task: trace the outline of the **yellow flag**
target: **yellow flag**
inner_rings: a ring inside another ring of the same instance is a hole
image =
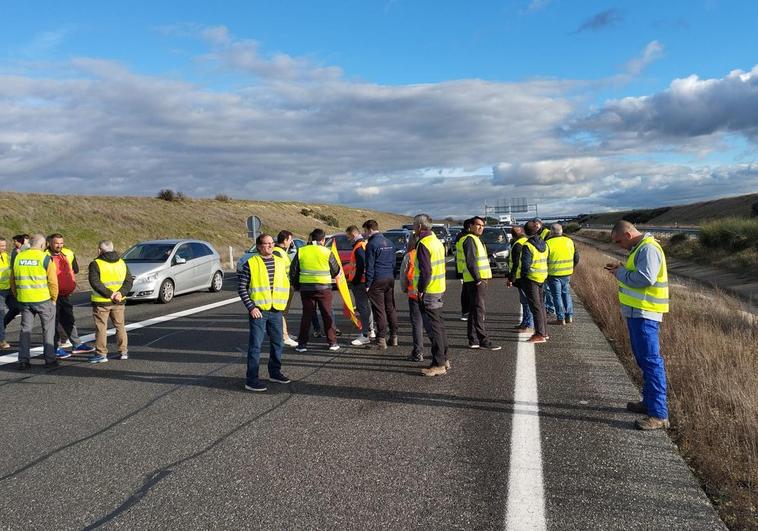
[[[335,257],[340,268],[340,272],[336,279],[337,286],[343,301],[343,314],[350,319],[360,331],[362,328],[359,318],[355,314],[350,292],[344,273],[335,240],[332,240],[332,253]]]

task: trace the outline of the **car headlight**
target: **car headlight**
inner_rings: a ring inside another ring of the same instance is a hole
[[[505,250],[501,251],[494,253],[494,256],[497,257],[503,258],[508,256],[509,255],[509,251],[508,250]]]
[[[158,273],[152,273],[143,276],[138,279],[142,282],[151,282],[156,281],[158,277]]]

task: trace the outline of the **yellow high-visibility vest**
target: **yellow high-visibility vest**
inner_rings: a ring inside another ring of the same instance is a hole
[[[479,273],[481,279],[491,279],[492,275],[489,260],[487,253],[486,248],[482,243],[479,237],[473,234],[468,234],[460,238],[456,245],[456,263],[458,272],[463,274],[463,278],[464,282],[470,282],[474,280],[466,265],[465,253],[463,246],[466,239],[473,238],[476,248],[477,256],[476,256]]]
[[[273,250],[273,254],[285,260],[286,264],[286,274],[289,278],[290,264],[291,266],[291,260],[286,250],[280,247],[275,246]]]
[[[519,257],[519,262],[517,266],[515,278],[520,280],[524,275],[522,270],[522,258],[525,246],[530,249],[532,257],[532,262],[529,271],[527,271],[525,277],[539,283],[543,283],[547,277],[547,262],[548,250],[540,251],[527,239],[522,245],[521,255]]]
[[[517,270],[519,268],[519,264],[513,265],[513,248],[517,245],[523,245],[523,243],[527,241],[528,238],[525,236],[521,236],[514,242],[512,244],[508,259],[509,271],[515,271],[514,266]],[[517,275],[515,278],[519,278]]]
[[[11,270],[10,265],[9,256],[7,252],[2,252],[0,255],[0,290],[10,290],[10,280]]]
[[[61,250],[61,254],[65,256],[71,268],[73,272],[73,265],[75,254],[72,250],[64,246]],[[45,251],[45,255],[51,256],[53,255],[49,249]]]
[[[94,261],[98,267],[100,274],[100,279],[102,284],[114,293],[120,290],[126,278],[127,270],[127,264],[121,259],[115,262],[108,262],[99,258]],[[91,302],[102,303],[111,303],[112,300],[101,295],[93,290],[91,296]]]
[[[419,240],[417,247],[422,245],[429,251],[431,264],[431,277],[429,283],[426,288],[425,293],[431,295],[440,295],[444,293],[446,288],[445,261],[445,249],[443,245],[434,233],[433,233]],[[419,268],[418,259],[418,255],[414,259],[414,268],[413,287],[415,292],[418,293]]]
[[[550,233],[550,229],[546,227],[543,227],[539,234],[541,239],[546,240]]]
[[[659,251],[662,259],[661,265],[654,285],[643,288],[634,288],[618,281],[619,290],[618,294],[620,303],[633,308],[666,314],[669,310],[669,293],[666,261],[664,252],[660,244],[651,236],[642,240],[628,257],[625,267],[628,271],[637,271],[635,264],[635,258],[644,245],[652,245]]]
[[[255,306],[262,310],[285,310],[289,297],[290,283],[286,270],[288,269],[286,261],[274,253],[274,272],[273,287],[270,283],[266,265],[262,257],[258,255],[252,256],[248,261],[250,272],[250,279],[248,290],[251,299]]]
[[[37,249],[28,249],[17,253],[13,267],[13,272],[16,291],[16,299],[22,303],[37,303],[51,300],[48,284],[47,271],[44,266],[44,262],[46,257],[44,251]]]
[[[548,257],[548,275],[556,277],[567,276],[573,274],[575,249],[573,241],[569,238],[564,236],[560,236],[549,239],[547,242],[549,252]]]
[[[331,284],[331,276],[329,262],[331,254],[331,250],[324,246],[316,244],[311,244],[301,247],[298,251],[299,269],[299,282],[310,284]]]

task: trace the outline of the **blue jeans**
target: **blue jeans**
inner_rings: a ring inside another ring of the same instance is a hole
[[[642,400],[650,416],[667,419],[668,415],[666,389],[666,374],[663,360],[660,354],[659,339],[659,322],[642,318],[627,318],[627,322],[632,349],[637,363],[641,370],[643,377]]]
[[[258,374],[261,348],[265,335],[269,336],[270,351],[268,365],[268,372],[271,377],[281,374],[281,359],[283,347],[282,316],[282,311],[272,310],[262,312],[262,318],[254,319],[249,316],[249,326],[250,330],[247,363],[246,384],[253,385],[259,382]]]
[[[524,327],[533,328],[534,324],[533,315],[529,306],[528,301],[524,292],[522,288],[518,288],[520,302],[522,309],[522,320],[520,324]]]
[[[566,317],[573,316],[573,303],[569,288],[570,282],[570,275],[557,277],[548,277],[546,285],[551,293],[555,308],[556,316],[558,320],[562,320]]]
[[[8,309],[6,299],[9,293],[9,290],[0,290],[0,342],[5,341],[5,333],[4,318],[6,313]]]
[[[545,282],[543,292],[543,303],[545,307],[546,313],[556,313],[556,309],[552,294],[547,282]]]

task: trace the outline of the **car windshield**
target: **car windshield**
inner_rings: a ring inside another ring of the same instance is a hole
[[[433,225],[432,230],[437,237],[440,238],[444,238],[448,236],[448,233],[446,227],[440,226],[434,226]]]
[[[507,242],[507,237],[505,231],[499,228],[485,228],[481,236],[481,241],[486,244],[503,244]]]
[[[383,234],[394,246],[398,250],[404,250],[407,246],[407,238],[405,233],[397,233],[387,232]]]
[[[455,239],[462,230],[462,228],[451,228],[449,230],[451,238]]]
[[[167,260],[174,248],[174,244],[161,244],[155,243],[153,244],[138,244],[129,249],[123,256],[124,261],[141,262],[164,262]]]

